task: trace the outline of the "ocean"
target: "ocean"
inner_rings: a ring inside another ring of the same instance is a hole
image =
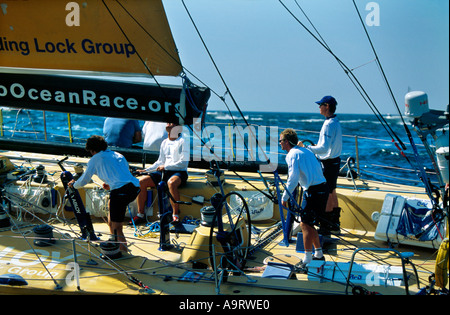
[[[263,161],[268,155],[272,161],[278,159],[278,164],[283,164],[285,152],[282,152],[278,144],[279,134],[285,127],[297,130],[300,140],[317,141],[324,118],[320,114],[310,113],[248,112],[244,112],[244,118],[235,113],[220,111],[209,111],[206,117],[206,129],[201,133],[203,142],[188,129],[192,144],[192,150],[197,157],[210,154],[209,145],[213,147],[214,154],[208,158],[237,159],[245,159]],[[423,185],[411,166],[395,145],[386,130],[373,114],[337,114],[343,128],[343,150],[341,158],[344,163],[350,156],[355,160],[354,168],[359,170],[362,178],[420,186]],[[0,136],[7,138],[28,139],[43,141],[70,142],[84,144],[86,138],[95,134],[102,135],[104,117],[100,117],[72,114],[71,115],[60,113],[2,108]],[[400,118],[388,116],[386,120],[394,131],[407,147],[404,152],[410,161],[415,161],[413,153]],[[411,126],[408,126],[414,136],[414,140],[419,150],[421,159],[427,169],[432,169],[426,151]],[[255,135],[258,139],[257,144],[249,134]],[[232,150],[229,143],[235,144]],[[244,124],[246,120],[250,127]],[[143,127],[144,121],[139,122]]]

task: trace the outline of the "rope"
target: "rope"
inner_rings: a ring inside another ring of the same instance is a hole
[[[234,97],[225,80],[218,67],[207,46],[201,34],[186,5],[184,0],[181,1],[195,29],[207,53],[217,72],[220,78],[226,89],[226,94],[229,94],[231,99],[243,120],[247,126],[251,126],[250,125],[241,110]],[[251,134],[255,139],[256,142],[264,155],[265,160],[270,164],[270,160],[267,156],[264,149],[261,146],[256,136],[252,131],[250,127],[249,129]],[[236,121],[234,120],[233,116],[229,110],[231,115],[234,125],[236,125]],[[248,146],[245,144],[246,148]],[[242,136],[241,134],[241,138],[243,138]]]
[[[62,289],[62,288],[54,278],[53,276],[47,268],[45,264],[43,262],[38,254],[28,240],[28,239],[24,233],[23,234],[20,228],[12,218],[8,211],[6,213],[10,219],[10,220],[16,228],[20,233],[27,244],[30,248],[41,264],[49,276],[53,281],[56,286],[57,291],[58,290]]]
[[[133,17],[133,15],[117,0],[116,1],[122,8],[136,23],[153,41],[155,41],[171,58],[175,58],[165,49],[164,49],[162,45]],[[150,69],[144,61],[137,50],[136,53],[141,62],[144,66],[150,75],[152,76],[160,90],[163,95],[167,97],[162,87]],[[102,0],[103,4],[118,27],[128,42],[132,45],[132,43],[127,35],[109,8],[106,4],[104,0]],[[190,125],[186,125],[187,129],[188,128],[201,140],[202,144],[206,146],[206,144],[203,140]],[[185,120],[185,116],[174,106],[174,110],[178,115],[179,117]],[[183,89],[185,90],[187,82],[186,79],[187,79],[184,75],[183,80],[184,80],[183,85]],[[211,153],[218,156],[213,152],[211,147],[209,147]],[[184,70],[185,68],[180,64]],[[191,102],[192,104],[192,99]]]
[[[428,195],[433,204],[436,205],[438,201],[433,196],[433,190],[425,173],[422,166],[423,164],[420,159],[417,149],[411,134],[404,120],[399,108],[380,61],[377,53],[371,40],[356,4],[354,0],[353,3],[370,44],[376,60],[382,74],[383,78],[401,118],[403,126],[413,150],[415,159],[416,165],[413,165],[408,157],[404,154],[403,150],[406,150],[406,146],[392,129],[381,114],[367,93],[351,70],[337,57],[321,37],[322,41],[310,31],[287,7],[281,0],[279,0],[280,3],[303,28],[320,44],[332,55],[341,66],[352,82],[363,97],[375,115],[392,139],[392,141],[401,154],[416,171],[424,184]]]
[[[403,114],[400,110],[383,68],[380,60],[371,39],[364,22],[362,18],[358,8],[354,0],[353,1],[354,6],[371,47],[382,75],[391,97],[401,119],[404,128],[410,142],[413,150],[416,163],[415,169],[425,186],[428,195],[430,199],[435,207],[437,206],[437,200],[433,196],[433,190],[427,176],[425,172],[414,141],[410,131],[403,118]],[[407,157],[405,157],[411,166],[412,164]],[[403,144],[403,149],[406,149]]]
[[[341,60],[337,56],[324,41],[320,39],[309,30],[293,13],[281,0],[278,1],[294,19],[326,50],[333,56],[342,68],[349,78],[357,90],[363,98],[378,120],[379,120],[383,127],[392,139],[396,139],[401,145],[404,151],[406,148],[401,140],[387,123],[381,114],[378,110],[368,94],[365,90],[362,85],[354,74],[348,66]]]
[[[2,137],[4,136],[3,123],[3,110],[4,109],[0,108],[0,136]]]
[[[19,109],[16,114],[16,118],[14,128],[12,132],[12,136],[10,137],[14,137],[16,130],[19,119],[19,115],[23,109]],[[35,135],[36,139],[38,139],[37,135],[38,133],[36,131],[28,110],[25,110],[26,113],[28,117],[28,119],[33,130],[32,134],[33,132]]]

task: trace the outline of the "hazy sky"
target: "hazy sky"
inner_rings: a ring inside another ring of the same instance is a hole
[[[239,107],[244,111],[319,112],[314,102],[326,95],[334,95],[339,103],[338,111],[342,113],[373,113],[333,56],[320,45],[287,11],[278,0],[184,0],[197,26]],[[404,97],[408,89],[427,92],[431,109],[445,109],[449,101],[449,0],[381,0],[377,1],[355,0],[379,57],[401,111],[404,112]],[[381,113],[398,114],[384,82],[361,23],[351,0],[296,0],[300,5],[336,56],[350,68],[364,87]],[[219,95],[223,95],[226,90],[204,49],[181,1],[163,0],[166,11],[183,65],[197,76]],[[314,31],[294,0],[282,0],[311,31]],[[224,109],[224,105],[216,96],[212,96],[208,106],[210,110]],[[231,109],[236,108],[228,95],[226,100]]]

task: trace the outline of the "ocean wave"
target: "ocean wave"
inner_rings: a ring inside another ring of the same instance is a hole
[[[93,128],[92,127],[88,127],[79,125],[73,125],[71,126],[72,130],[76,131],[85,132],[89,132],[93,130]]]
[[[214,117],[214,119],[221,120],[238,120],[249,119],[249,116],[247,115],[244,116],[244,118],[240,116],[235,116],[233,117],[228,114],[224,114],[226,115],[219,115]]]
[[[298,119],[292,118],[288,120],[289,122],[298,123],[313,123],[322,122],[325,120],[323,119],[313,119],[315,118],[307,119]]]
[[[355,138],[350,136],[358,136],[358,148],[361,164],[368,164],[405,165],[405,161],[400,152],[391,141],[390,136],[373,115],[365,114],[337,114],[342,126],[342,133],[347,136],[343,138],[345,152],[350,156],[355,156]],[[269,126],[277,126],[279,132],[288,127],[298,130],[299,138],[309,138],[317,142],[319,132],[324,121],[324,117],[317,113],[244,112],[244,117],[254,125]],[[43,116],[42,111],[29,110],[30,117],[24,111],[17,115],[17,109],[8,110],[3,107],[3,122],[2,127],[5,138],[11,136],[14,129],[14,137],[35,139],[36,136],[32,127],[38,132],[42,132],[43,126]],[[79,115],[74,113],[71,117],[71,126],[74,138],[86,139],[93,134],[103,134],[102,130],[105,117]],[[46,112],[46,130],[52,140],[65,141],[68,135],[68,126],[67,113]],[[206,115],[206,125],[212,125],[216,124],[221,128],[233,119],[242,124],[244,119],[238,113],[223,111],[211,111]],[[406,136],[400,120],[393,118],[387,118],[393,130],[402,140]],[[419,154],[424,157],[427,153],[424,148],[419,147]],[[413,153],[408,148],[405,153],[409,155]],[[404,144],[408,145],[407,138]],[[140,121],[142,127],[144,121]],[[29,125],[31,120],[33,126]],[[26,133],[21,130],[26,129]]]
[[[371,123],[375,121],[370,121],[358,119],[352,119],[350,120],[339,120],[341,124],[352,123]]]

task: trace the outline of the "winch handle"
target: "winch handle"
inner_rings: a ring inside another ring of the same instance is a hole
[[[58,162],[57,164],[59,165],[63,172],[67,171],[66,170],[62,164],[62,162],[66,161],[69,157],[67,155],[66,157],[59,161]]]
[[[210,161],[210,169],[214,171],[220,171],[220,168],[216,160],[215,161],[214,159]]]
[[[221,170],[217,161],[213,159],[213,160],[210,161],[210,168],[213,174],[218,180],[220,183],[220,178]]]

